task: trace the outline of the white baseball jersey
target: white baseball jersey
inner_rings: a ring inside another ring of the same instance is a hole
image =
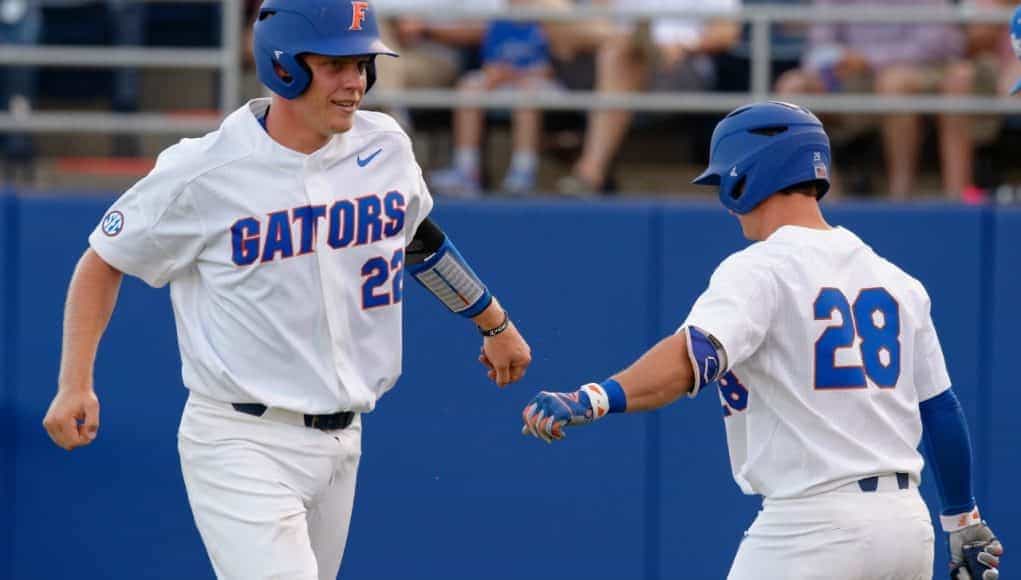
[[[400,374],[404,249],[433,205],[406,134],[390,116],[358,111],[352,129],[334,136],[324,147],[307,156],[274,142],[258,121],[269,105],[269,99],[255,99],[228,116],[218,130],[199,139],[186,139],[162,152],[153,171],[116,201],[88,241],[106,262],[157,287],[169,282],[182,360],[183,381],[189,389],[223,402],[254,402],[305,413],[321,414],[345,410],[370,412],[378,398],[394,384]]]
[[[768,238],[728,257],[714,272],[707,290],[698,298],[684,324],[696,326],[718,338],[725,351],[729,370],[719,381],[733,475],[743,492],[777,499],[820,493],[871,475],[906,472],[917,484],[924,461],[917,450],[922,431],[918,404],[951,386],[941,349],[931,318],[929,297],[920,283],[880,256],[848,230],[840,228],[824,231],[785,225]]]

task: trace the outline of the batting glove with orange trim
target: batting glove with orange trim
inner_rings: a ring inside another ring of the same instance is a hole
[[[599,384],[591,383],[583,386],[578,390],[570,393],[541,391],[522,411],[523,423],[522,434],[534,436],[547,442],[561,439],[565,436],[564,427],[586,424],[603,417],[609,412],[610,405],[606,392]]]
[[[999,576],[1000,557],[1004,554],[1003,546],[983,520],[981,523],[973,525],[949,533],[949,544],[951,555],[951,579],[956,580],[997,580]]]

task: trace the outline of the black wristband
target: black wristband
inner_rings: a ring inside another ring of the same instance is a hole
[[[510,321],[507,311],[504,311],[504,317],[501,323],[495,327],[487,330],[479,328],[479,332],[485,337],[492,337],[500,334],[506,330],[509,326]]]

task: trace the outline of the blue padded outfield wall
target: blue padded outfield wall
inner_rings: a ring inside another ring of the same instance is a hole
[[[655,413],[612,418],[552,446],[520,436],[520,410],[539,388],[566,390],[613,373],[678,326],[720,259],[745,245],[735,220],[714,204],[495,202],[440,205],[434,214],[502,300],[533,348],[534,362],[524,382],[501,390],[489,383],[476,359],[480,339],[467,322],[451,315],[414,284],[407,284],[404,379],[364,421],[364,451],[348,548],[340,577],[346,580],[485,579],[542,578],[635,580],[724,578],[741,536],[758,509],[758,498],[742,496],[730,476],[719,400],[710,392]],[[40,424],[56,385],[65,289],[90,232],[111,200],[6,196],[1,204],[0,294],[0,387],[3,476],[0,480],[0,579],[205,579],[213,576],[188,508],[176,450],[176,428],[185,399],[168,292],[128,279],[97,359],[96,383],[102,406],[101,436],[92,446],[69,454],[52,445]],[[831,222],[847,226],[927,285],[954,383],[966,410],[975,442],[977,491],[984,513],[1008,547],[1021,544],[1021,513],[1013,486],[1021,477],[1017,453],[1021,442],[1016,413],[1021,404],[1015,369],[1021,324],[1021,211],[941,206],[844,205],[828,209]],[[936,576],[945,575],[945,546],[938,540]],[[927,473],[923,493],[935,508],[934,487]]]

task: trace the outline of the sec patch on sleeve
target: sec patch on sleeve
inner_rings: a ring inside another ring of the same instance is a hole
[[[124,216],[120,211],[114,210],[107,213],[104,217],[101,223],[101,229],[105,235],[112,237],[116,236],[122,231],[124,224]]]

